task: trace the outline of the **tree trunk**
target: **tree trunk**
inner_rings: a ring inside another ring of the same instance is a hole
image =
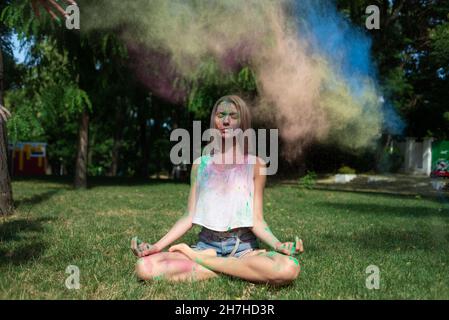
[[[141,177],[148,178],[149,172],[148,168],[149,158],[149,150],[146,126],[147,128],[147,120],[145,116],[141,115],[139,123],[140,130],[140,146],[141,152],[142,158],[141,156],[140,175]]]
[[[4,122],[0,120],[0,215],[7,215],[12,214],[14,209],[13,204],[12,190],[10,177],[8,169],[8,144],[6,126]],[[4,88],[3,81],[4,77],[3,58],[1,47],[0,48],[0,105],[3,105],[3,92]]]
[[[123,134],[123,122],[124,118],[123,113],[122,106],[123,105],[119,104],[116,109],[115,120],[115,125],[116,127],[114,132],[112,153],[111,166],[108,175],[115,177],[117,174],[118,166],[119,152],[122,144]]]
[[[145,96],[142,101],[138,111],[139,133],[139,148],[141,155],[140,161],[138,163],[138,167],[135,172],[136,176],[141,177],[148,178],[149,174],[149,170],[148,166],[149,162],[149,142],[147,136],[147,128],[148,108],[146,104],[147,102]]]
[[[108,175],[112,177],[116,177],[117,175],[118,166],[119,150],[121,146],[121,138],[117,137],[117,134],[114,134],[114,139],[112,151],[111,167],[110,168],[109,173]]]
[[[89,115],[86,109],[81,116],[79,128],[79,134],[78,149],[76,161],[75,177],[74,184],[75,188],[87,188],[87,173],[88,151],[88,137],[89,119]]]

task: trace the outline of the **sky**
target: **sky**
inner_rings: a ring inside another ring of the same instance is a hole
[[[14,57],[18,63],[23,63],[26,57],[27,48],[26,47],[22,49],[20,47],[20,42],[16,34],[14,34],[12,38],[13,47],[13,51]]]

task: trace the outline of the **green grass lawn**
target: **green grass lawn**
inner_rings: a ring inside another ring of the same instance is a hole
[[[423,299],[449,299],[449,205],[443,199],[439,199],[317,190],[302,191],[295,186],[273,184],[266,187],[264,204],[265,218],[274,234],[282,241],[292,241],[297,234],[303,239],[306,252],[301,257],[302,273],[292,285],[278,288],[265,285],[256,285],[224,275],[204,282],[175,284],[162,281],[147,283],[137,281],[133,273],[136,259],[129,249],[130,238],[134,235],[153,243],[164,235],[185,210],[189,186],[182,183],[159,182],[141,183],[124,180],[91,180],[91,188],[83,191],[72,190],[69,181],[45,179],[14,181],[13,186],[17,209],[14,216],[0,219],[0,299],[7,299]],[[368,290],[365,285],[366,269],[370,264],[380,267],[380,290]],[[78,291],[65,288],[66,269],[70,265],[79,266],[81,287]],[[200,228],[196,226],[178,242],[195,243]]]

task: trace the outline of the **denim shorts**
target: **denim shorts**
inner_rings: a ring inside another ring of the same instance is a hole
[[[234,231],[228,232],[218,232],[203,227],[203,228],[199,234],[199,242],[195,245],[190,246],[194,249],[199,251],[209,249],[214,249],[216,252],[218,257],[230,257],[233,250],[237,242],[238,231]],[[239,245],[233,256],[234,257],[239,258],[254,250],[259,248],[259,244],[257,238],[249,229],[245,228],[245,230],[240,230]]]

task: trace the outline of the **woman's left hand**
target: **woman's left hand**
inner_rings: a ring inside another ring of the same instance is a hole
[[[302,240],[297,237],[296,236],[294,244],[293,242],[289,242],[279,243],[277,244],[275,250],[286,255],[293,255],[304,252],[304,249]]]

